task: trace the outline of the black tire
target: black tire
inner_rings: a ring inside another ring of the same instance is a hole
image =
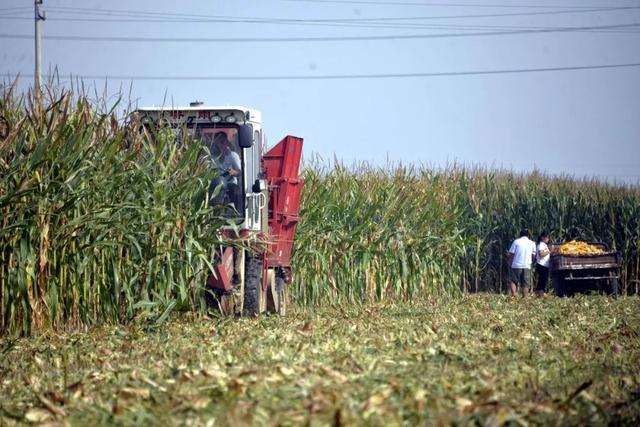
[[[245,262],[244,293],[243,308],[242,312],[243,316],[256,317],[260,312],[260,288],[262,280],[263,260],[261,256],[247,255]]]
[[[215,276],[210,272],[206,280],[203,294],[205,302],[207,309],[216,311],[221,313],[222,311],[220,308],[220,302],[225,292],[224,290],[215,287],[209,282],[211,281],[212,283]],[[212,261],[214,265],[220,262],[219,258],[220,257],[216,255]]]
[[[286,315],[287,298],[286,289],[286,285],[285,281],[283,277],[277,276],[276,279],[276,291],[278,298],[277,311],[279,315],[284,316]]]
[[[220,297],[219,291],[213,288],[207,284],[205,287],[203,294],[205,302],[207,309],[213,309],[218,310],[219,308],[218,302]],[[209,281],[207,278],[207,282]]]
[[[556,296],[560,297],[564,297],[566,295],[564,279],[561,273],[557,272],[553,272],[555,273],[552,273],[552,283]]]
[[[282,316],[286,315],[287,296],[286,293],[286,284],[284,278],[280,274],[276,273],[274,282],[270,286],[267,293],[267,311],[270,313],[277,314]],[[273,286],[273,289],[270,287]]]

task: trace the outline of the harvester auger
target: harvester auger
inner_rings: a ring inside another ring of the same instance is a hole
[[[264,140],[260,111],[240,106],[215,107],[205,106],[201,103],[191,103],[190,107],[168,108],[142,108],[137,111],[144,124],[167,122],[177,131],[187,131],[193,139],[199,141],[209,149],[211,163],[221,170],[210,186],[211,203],[226,206],[226,213],[237,227],[223,228],[220,232],[231,238],[240,238],[245,243],[241,246],[221,246],[216,249],[217,255],[214,261],[214,273],[209,276],[206,285],[209,301],[214,302],[223,314],[253,316],[266,311],[285,315],[287,301],[287,288],[292,279],[291,256],[299,209],[303,180],[298,176],[303,142],[302,138],[287,136],[267,152],[263,152]]]

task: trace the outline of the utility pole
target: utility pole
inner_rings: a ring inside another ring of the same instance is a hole
[[[46,18],[46,13],[42,12],[40,8],[43,4],[43,0],[34,0],[34,7],[35,29],[35,78],[34,87],[39,94],[40,89],[41,79],[41,21],[44,21]]]

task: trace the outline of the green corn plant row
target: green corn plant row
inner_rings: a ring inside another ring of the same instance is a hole
[[[521,228],[529,228],[533,237],[543,229],[551,231],[554,243],[570,240],[601,241],[623,254],[621,280],[623,291],[637,294],[640,286],[640,191],[639,187],[610,185],[592,180],[580,180],[564,177],[549,177],[536,173],[524,175],[453,166],[442,170],[416,166],[391,165],[380,169],[366,165],[323,167],[317,161],[306,166],[301,216],[295,243],[294,260],[295,269],[294,296],[301,303],[376,300],[388,298],[410,300],[416,297],[429,297],[481,291],[505,291],[507,282],[506,250]]]
[[[135,119],[120,120],[104,102],[49,89],[38,97],[14,94],[12,85],[0,89],[0,333],[28,334],[46,328],[74,328],[105,322],[124,322],[137,317],[160,323],[175,310],[204,310],[202,287],[210,270],[216,246],[222,243],[218,231],[226,222],[221,212],[207,206],[207,189],[213,173],[201,164],[201,146],[177,139],[168,129],[150,129],[143,133]],[[421,298],[445,298],[467,292],[504,290],[507,276],[506,249],[521,227],[528,227],[534,235],[543,229],[551,230],[555,242],[573,239],[604,242],[623,254],[622,290],[636,294],[640,285],[640,188],[585,180],[450,166],[443,169],[397,165],[375,167],[365,164],[324,166],[318,160],[303,167],[305,182],[294,250],[292,299],[299,304],[354,303],[392,299],[406,301]]]
[[[372,168],[362,165],[351,169],[340,166],[326,169],[316,165],[306,168],[301,217],[296,236],[294,262],[296,275],[294,294],[301,302],[314,303],[329,301],[356,301],[395,298],[409,299],[427,295],[456,293],[463,274],[459,260],[464,257],[467,241],[459,226],[464,200],[464,196],[451,190],[455,176],[448,173],[436,174],[429,171],[399,166],[395,168]]]
[[[99,111],[85,96],[75,97],[68,93],[49,90],[37,97],[13,95],[13,87],[5,87],[0,100],[1,133],[0,146],[0,333],[29,334],[33,329],[72,327],[110,321],[124,321],[142,315],[161,322],[173,310],[197,307],[202,303],[202,287],[211,268],[212,250],[218,242],[217,231],[224,222],[223,217],[207,207],[207,192],[212,172],[200,163],[201,147],[176,140],[173,133],[167,129],[140,132],[139,124],[132,121],[122,124],[112,110]]]

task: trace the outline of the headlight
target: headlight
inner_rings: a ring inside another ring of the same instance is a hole
[[[235,123],[236,121],[236,117],[232,114],[228,116],[227,116],[225,120],[228,123]]]
[[[221,122],[222,118],[216,113],[211,117],[211,121],[214,123],[218,123]]]

